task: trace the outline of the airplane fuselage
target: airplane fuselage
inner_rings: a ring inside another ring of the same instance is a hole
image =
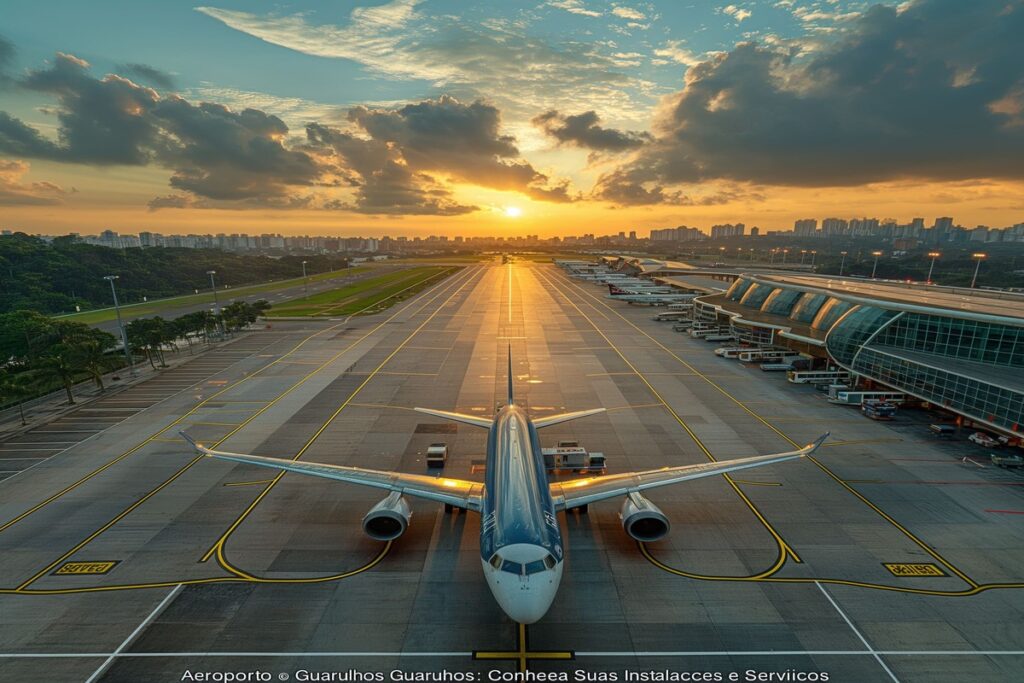
[[[564,555],[561,536],[555,509],[550,493],[540,445],[536,430],[524,411],[516,405],[507,405],[499,410],[489,431],[484,493],[481,508],[480,550],[483,570],[490,589],[503,611],[519,623],[534,623],[547,612],[555,596],[561,579]]]

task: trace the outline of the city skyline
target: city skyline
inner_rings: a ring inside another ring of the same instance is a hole
[[[1021,2],[929,0],[880,3],[785,0],[706,4],[569,0],[464,7],[448,0],[362,0],[339,5],[316,2],[218,2],[215,7],[173,3],[143,9],[109,2],[14,7],[0,34],[0,228],[35,233],[279,233],[285,235],[522,235],[611,234],[696,224],[701,230],[738,220],[767,230],[789,230],[807,216],[956,216],[964,227],[1008,228],[1024,221],[1024,70],[1013,49],[1024,23]],[[189,35],[189,50],[180,50],[180,35]]]

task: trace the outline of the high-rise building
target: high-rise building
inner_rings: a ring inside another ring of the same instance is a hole
[[[817,232],[817,219],[810,218],[806,219],[799,219],[794,222],[794,232],[795,236],[814,236]]]

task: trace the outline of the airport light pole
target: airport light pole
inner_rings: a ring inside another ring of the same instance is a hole
[[[981,263],[988,255],[984,253],[972,253],[972,258],[976,260],[976,267],[973,275],[972,280],[970,287],[975,288],[978,275],[980,268]]]
[[[932,283],[932,276],[935,263],[937,258],[941,256],[941,252],[933,251],[927,254],[931,261],[928,273],[927,279],[927,283],[930,284]]]
[[[816,261],[816,255],[817,251],[815,250],[811,250],[812,258],[811,263],[812,269],[814,268]]]
[[[871,278],[874,279],[876,272],[879,258],[883,252],[881,251],[873,251],[872,254],[874,257],[874,263]]]
[[[118,275],[108,275],[103,278],[110,283],[118,325],[122,341],[123,349],[128,364],[130,376],[134,377],[137,375],[130,352],[126,330],[120,312],[119,303],[116,292],[114,281],[120,278]]]
[[[308,296],[308,282],[306,266],[308,261],[302,261],[302,265],[304,284],[304,296]]]
[[[790,249],[782,249],[783,258],[782,263],[785,264],[789,250]]]
[[[803,265],[804,263],[807,250],[805,250],[801,249],[800,252],[801,256],[800,265]]]
[[[840,251],[842,258],[839,273],[839,277],[842,277],[844,270],[846,257],[848,253],[847,251]]]
[[[777,249],[773,248],[769,250],[770,256],[770,265],[774,265],[774,259],[776,251],[776,250]]]
[[[210,276],[211,288],[213,294],[215,307],[214,308],[215,315],[218,315],[218,327],[220,328],[221,336],[224,337],[225,331],[223,321],[220,315],[221,314],[215,281],[216,270],[210,270],[206,273]]]

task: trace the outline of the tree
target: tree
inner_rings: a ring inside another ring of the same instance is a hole
[[[69,405],[74,404],[75,400],[72,389],[76,372],[76,366],[73,349],[68,345],[63,343],[59,343],[52,346],[48,352],[37,359],[33,364],[40,376],[44,378],[51,378],[57,380],[65,389]]]
[[[73,361],[79,369],[83,370],[91,376],[101,392],[105,391],[102,376],[108,369],[110,362],[107,351],[115,345],[115,338],[108,333],[95,329],[89,329],[69,339]]]
[[[28,424],[24,410],[24,401],[38,393],[39,389],[39,377],[33,372],[25,368],[18,371],[5,370],[0,376],[0,400],[4,404],[17,402],[22,426]]]

